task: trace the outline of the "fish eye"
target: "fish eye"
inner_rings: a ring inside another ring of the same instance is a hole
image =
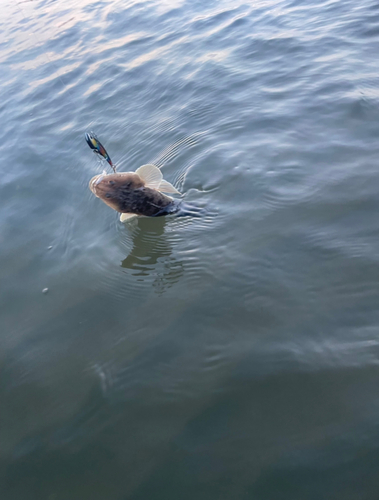
[[[111,194],[110,193],[106,193],[105,196],[106,198],[110,198],[111,196]]]
[[[113,186],[115,185],[115,181],[111,180],[110,179],[109,183],[112,187]]]

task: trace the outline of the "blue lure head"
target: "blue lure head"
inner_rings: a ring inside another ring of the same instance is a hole
[[[96,135],[92,132],[90,132],[85,134],[85,137],[86,141],[91,149],[96,153],[105,159],[110,165],[114,171],[115,173],[116,171],[115,167],[113,164],[107,152],[104,147],[100,142]]]

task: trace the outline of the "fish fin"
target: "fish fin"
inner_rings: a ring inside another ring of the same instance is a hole
[[[158,190],[165,193],[170,193],[181,194],[172,184],[167,181],[162,179],[162,180],[159,186]]]
[[[123,222],[130,221],[132,218],[137,217],[137,214],[131,213],[121,213],[120,217],[120,221]]]
[[[152,164],[147,164],[138,168],[134,173],[138,174],[145,183],[145,186],[151,188],[155,189],[159,189],[159,185],[160,185],[163,177],[162,173],[159,168]]]

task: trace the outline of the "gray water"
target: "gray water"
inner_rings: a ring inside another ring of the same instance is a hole
[[[379,3],[375,1],[272,0],[242,1],[137,0],[123,1],[22,0],[2,3],[0,21],[0,144],[1,166],[0,199],[0,491],[2,500],[375,500],[379,498],[379,140]],[[89,192],[88,179],[106,168],[87,147],[83,133],[95,130],[120,172],[153,162],[162,168],[163,176],[183,193],[183,200],[204,210],[203,216],[147,218],[121,225],[116,213]]]

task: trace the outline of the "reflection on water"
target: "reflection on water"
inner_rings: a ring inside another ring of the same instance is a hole
[[[162,293],[178,281],[183,274],[183,264],[172,256],[172,244],[165,232],[165,227],[167,223],[167,217],[159,217],[155,218],[139,218],[132,221],[126,225],[130,231],[133,242],[133,246],[131,251],[127,257],[122,261],[121,266],[125,269],[129,269],[138,281],[143,281],[150,276],[154,277],[152,284],[154,290],[158,293]]]

